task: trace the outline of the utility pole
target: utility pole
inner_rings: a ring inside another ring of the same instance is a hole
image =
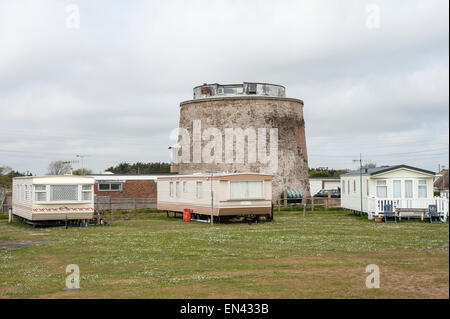
[[[83,160],[85,156],[86,155],[76,155],[77,158],[78,156],[81,160],[81,168],[83,171],[84,167],[83,164]]]
[[[360,152],[360,156],[359,160],[352,160],[354,161],[352,162],[357,162],[359,161],[360,171],[360,215],[364,214],[363,213],[363,203],[362,188],[363,190],[362,183],[362,155]]]

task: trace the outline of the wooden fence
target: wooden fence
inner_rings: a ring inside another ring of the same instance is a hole
[[[157,201],[156,198],[112,198],[109,196],[96,196],[94,200],[95,208],[97,211],[112,210],[131,210],[135,211],[138,209],[156,209],[157,205]]]
[[[313,212],[314,208],[318,206],[324,207],[326,208],[341,207],[341,198],[323,197],[305,197],[303,198],[284,198],[275,200],[274,203],[275,209],[278,209],[279,212],[282,207],[299,206],[310,207]]]

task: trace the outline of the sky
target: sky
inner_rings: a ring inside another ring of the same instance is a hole
[[[121,162],[170,161],[171,132],[178,126],[180,102],[192,99],[192,87],[205,83],[267,82],[286,86],[286,96],[303,100],[309,167],[356,168],[360,153],[364,162],[380,165],[406,164],[436,171],[439,165],[449,167],[449,5],[448,0],[351,1],[234,1],[112,1],[0,0],[0,166],[6,165],[20,171],[45,175],[49,162],[56,160],[74,161],[73,168],[86,167],[97,173]]]

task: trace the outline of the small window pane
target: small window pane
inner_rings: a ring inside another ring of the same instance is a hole
[[[92,185],[82,185],[82,190],[84,191],[88,191],[92,189]]]
[[[201,182],[197,182],[196,185],[196,197],[197,199],[201,199],[203,194],[203,183]]]
[[[110,184],[99,184],[99,190],[109,190],[110,188]]]
[[[82,200],[87,201],[93,200],[92,199],[92,192],[90,191],[83,191],[82,194]]]
[[[38,191],[46,191],[46,186],[44,185],[35,185],[35,190]]]
[[[412,198],[413,196],[413,190],[412,181],[410,180],[406,180],[405,183],[405,197],[408,198]]]
[[[121,190],[121,185],[120,183],[116,183],[114,184],[110,184],[111,190]]]
[[[261,181],[249,181],[248,184],[248,198],[262,198],[263,196],[263,182]]]
[[[419,180],[418,193],[418,197],[421,198],[426,198],[427,196],[427,189],[426,180]]]
[[[394,180],[393,183],[393,197],[396,198],[401,198],[401,181],[399,180]]]
[[[35,193],[36,201],[46,201],[46,192],[37,192]]]

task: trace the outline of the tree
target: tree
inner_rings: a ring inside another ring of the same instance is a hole
[[[348,172],[351,170],[345,169],[331,169],[320,167],[318,168],[309,168],[309,177],[312,178],[325,178],[327,177],[338,178],[343,174]]]
[[[106,171],[108,171],[117,174],[151,174],[170,173],[170,163],[153,162],[147,163],[138,162],[131,164],[125,163],[121,163],[118,165],[113,167],[109,167]]]
[[[0,166],[0,176],[2,175],[6,175],[12,171],[11,167],[7,166]]]
[[[50,163],[48,167],[48,174],[46,175],[61,175],[70,174],[72,170],[72,168],[70,162],[62,161],[54,161]]]
[[[10,167],[6,166],[0,166],[0,188],[4,187],[8,189],[10,189],[12,184],[12,179],[15,177],[23,176],[27,175],[27,174],[21,173],[17,171],[12,170]],[[28,172],[28,176],[31,176],[31,173],[29,173]]]
[[[75,175],[88,175],[93,173],[93,171],[89,169],[85,168],[79,168],[81,169],[73,170],[72,174]]]

